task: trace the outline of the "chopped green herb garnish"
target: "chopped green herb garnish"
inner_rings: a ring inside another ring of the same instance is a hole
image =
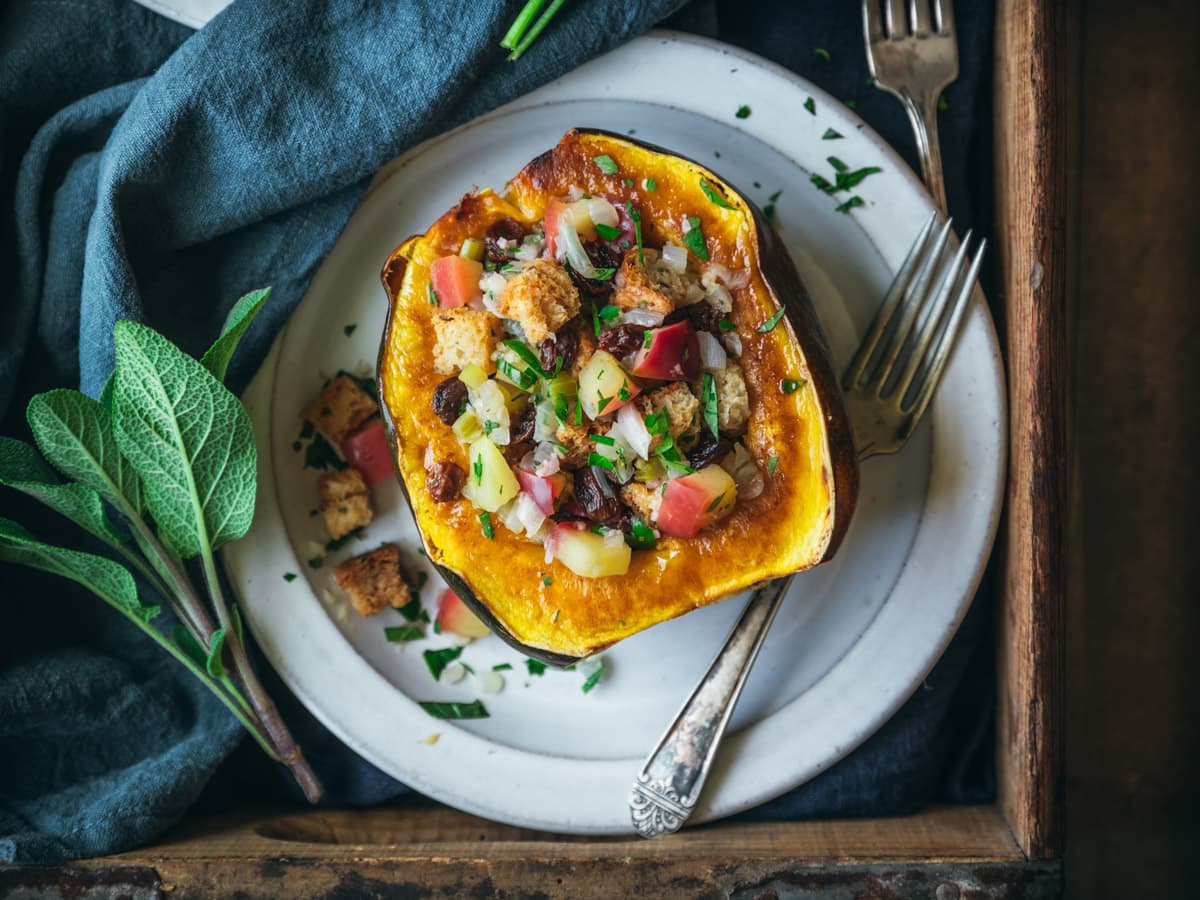
[[[639,264],[645,265],[640,213],[634,208],[631,201],[626,200],[624,206],[631,219],[634,223],[635,231],[635,236],[638,253]]]
[[[785,308],[781,306],[771,317],[756,328],[757,333],[767,333],[774,329],[779,322],[783,317],[785,313]]]
[[[435,718],[446,719],[469,719],[488,718],[489,714],[481,701],[476,700],[470,703],[427,701],[421,701],[418,705],[426,712]]]
[[[532,659],[526,659],[525,664],[530,675],[535,676],[542,676],[545,672],[547,668],[546,664],[540,661]]]
[[[513,666],[509,663],[505,663],[497,664],[492,667],[492,671],[496,672],[513,670]]]
[[[440,680],[440,676],[448,664],[458,659],[463,651],[463,647],[450,647],[439,650],[425,650],[422,655],[429,670],[435,680]]]
[[[614,305],[606,305],[597,312],[600,318],[606,321],[611,321],[619,317],[621,313],[620,308]]]
[[[768,461],[768,474],[774,474],[778,466],[779,460],[777,456],[771,456]]]
[[[347,468],[347,464],[330,442],[320,433],[316,433],[306,448],[304,462],[305,468],[322,469],[330,468],[340,470]]]
[[[596,337],[599,338],[602,330],[596,305],[593,302],[590,306],[592,316],[594,332]]]
[[[519,369],[507,360],[502,358],[496,361],[498,371],[523,390],[530,390],[536,384],[538,375],[530,368]]]
[[[839,159],[833,156],[828,156],[827,160],[832,167],[839,173],[843,173],[848,171],[848,166]]]
[[[948,109],[949,105],[944,95],[939,95],[937,103],[937,109],[940,111],[944,111]]]
[[[440,300],[431,283],[427,284],[427,297],[429,305],[437,307],[440,306]]]
[[[843,135],[832,128],[827,128],[822,137],[823,140],[831,140],[842,139]]]
[[[547,378],[549,374],[542,368],[539,356],[529,345],[522,341],[514,339],[504,340],[504,346],[511,350],[538,373]]]
[[[596,443],[608,446],[615,446],[615,439],[606,435],[589,435],[590,440]]]
[[[820,190],[828,194],[834,193],[837,189],[835,185],[818,173],[813,173],[810,177],[810,182]]]
[[[352,323],[344,326],[343,330],[344,334],[348,337],[352,335],[357,328],[357,324]]]
[[[643,348],[648,350],[651,346],[653,341],[653,330],[648,328],[643,337]]]
[[[293,581],[298,577],[296,573],[291,572],[287,572],[282,575],[284,581],[289,583]]]
[[[482,481],[483,469],[482,455],[480,453],[476,458],[473,464],[473,471],[476,478],[477,485],[481,485]]]
[[[543,585],[550,586],[554,583],[552,577],[548,576],[544,576],[542,580]]]
[[[785,394],[789,394],[793,393],[803,386],[807,382],[803,379],[783,379],[780,383],[781,391]]]
[[[751,114],[751,108],[747,105],[740,105],[735,114],[736,118],[741,119],[747,119]]]
[[[560,609],[556,609],[552,615],[551,619],[552,623],[557,623],[560,613]]]
[[[492,527],[492,513],[484,512],[479,513],[479,525],[483,530],[483,536],[489,540],[489,541],[496,536],[496,532]]]
[[[418,620],[423,612],[419,597],[414,597],[411,601],[398,609],[398,611],[405,620],[410,622]]]
[[[664,410],[647,415],[644,420],[648,432],[652,435],[665,435],[668,431],[668,417],[666,411]]]
[[[723,492],[715,498],[706,509],[706,512],[712,512],[718,508],[724,500],[727,492]]]
[[[776,191],[768,197],[769,202],[776,202],[780,197],[782,193],[782,189]]]
[[[390,642],[398,643],[407,642],[420,639],[424,637],[422,630],[415,626],[389,626],[384,628],[385,638]]]
[[[484,423],[485,436],[490,436],[493,430],[500,427],[500,423],[490,420],[486,420]]]
[[[634,187],[634,181],[629,178],[624,178],[623,183],[628,187]]]
[[[729,209],[735,208],[724,199],[724,198],[717,194],[705,179],[701,177],[699,182],[702,190],[708,199],[715,204],[722,208]]]
[[[846,100],[845,103],[846,107],[852,110],[856,109],[856,105],[857,105],[855,100]]]
[[[324,556],[319,555],[308,558],[307,565],[313,569],[319,569],[323,566],[324,560]]]
[[[709,257],[699,217],[691,216],[687,218],[689,229],[682,236],[683,243],[701,259],[707,261]]]
[[[849,199],[835,207],[835,211],[845,214],[849,213],[851,209],[858,207],[865,206],[865,201],[857,195],[852,195]]]
[[[326,551],[332,552],[341,548],[352,541],[363,537],[365,527],[359,527],[336,539],[330,540],[325,546]]]
[[[828,62],[832,59],[829,51],[821,47],[815,47],[813,53]]]
[[[600,155],[593,158],[594,162],[600,170],[606,174],[615,174],[620,170],[617,164],[609,155]]]
[[[626,542],[632,549],[641,550],[655,549],[656,543],[656,538],[654,530],[637,518],[632,518],[630,531],[625,537]]]
[[[703,418],[714,438],[719,438],[718,425],[718,406],[715,379],[712,373],[707,372],[703,374],[702,387]]]
[[[810,95],[806,100],[803,105],[804,107],[810,114],[815,115],[816,111],[815,103],[814,99]]]
[[[599,236],[606,241],[611,241],[615,240],[620,236],[621,232],[619,228],[601,223],[596,223],[595,228]]]
[[[470,675],[474,675],[475,673],[474,669],[465,662],[460,662],[461,667]]]
[[[441,635],[442,631],[439,621],[434,620],[432,630],[434,634]]]
[[[588,456],[588,465],[597,466],[611,471],[615,471],[615,466],[612,460],[597,453],[592,452]]]
[[[654,178],[650,177],[643,180],[643,188],[649,192],[656,192],[657,188],[656,181]]]
[[[298,440],[293,442],[291,446],[293,451],[293,452],[297,452],[302,449],[303,445],[301,441]]]
[[[727,319],[723,319],[718,322],[719,329],[726,331],[731,331],[736,329],[736,324],[732,321]]]
[[[597,685],[604,673],[604,661],[600,658],[597,668],[587,678],[584,682],[581,689],[584,694],[588,693]]]

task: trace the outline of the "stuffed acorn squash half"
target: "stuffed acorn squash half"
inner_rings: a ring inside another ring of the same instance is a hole
[[[502,196],[488,190],[470,193],[426,231],[402,243],[382,268],[390,309],[380,360],[381,395],[395,462],[429,558],[467,605],[504,639],[531,656],[562,665],[588,656],[636,632],[769,579],[811,567],[831,557],[849,525],[857,488],[856,454],[836,382],[809,298],[779,238],[755,205],[706,168],[664,150],[604,131],[574,130],[518,173]]]

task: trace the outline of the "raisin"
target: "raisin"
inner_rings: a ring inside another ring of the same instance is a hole
[[[569,371],[575,360],[579,347],[579,337],[574,325],[570,323],[554,335],[545,339],[538,345],[539,359],[543,370],[547,372],[554,372],[557,368],[561,371]],[[557,366],[557,357],[562,357],[561,367]]]
[[[529,403],[511,424],[510,437],[510,444],[528,443],[532,441],[535,428],[537,411],[533,404]]]
[[[435,414],[446,424],[452,426],[462,413],[467,399],[468,391],[467,387],[458,377],[450,377],[438,384],[433,393],[432,404]]]
[[[631,324],[623,324],[602,332],[598,342],[599,348],[608,352],[619,359],[643,347],[646,328],[642,326]]]
[[[502,219],[490,227],[483,239],[483,250],[487,255],[488,261],[497,265],[508,262],[516,255],[517,249],[525,238],[525,227],[515,219]],[[515,241],[512,247],[506,249],[500,246],[500,239],[507,241]]]
[[[625,510],[612,485],[589,466],[575,472],[574,485],[574,495],[584,515],[593,522],[603,523],[618,520],[623,516]]]
[[[601,269],[619,269],[622,261],[621,256],[606,243],[598,241],[590,241],[583,245],[594,268]],[[568,265],[567,269],[574,283],[581,292],[593,296],[602,296],[612,292],[614,288],[614,277],[610,276],[606,279],[589,279],[584,277]]]
[[[439,503],[449,502],[459,498],[466,479],[466,472],[454,462],[447,461],[434,463],[427,468],[426,486],[432,498]]]
[[[704,300],[678,308],[668,315],[664,321],[664,326],[684,320],[690,321],[696,331],[706,331],[719,336],[722,332],[719,324],[725,314],[714,305]]]
[[[725,438],[716,439],[707,431],[703,431],[695,447],[687,453],[689,464],[692,468],[699,469],[714,463],[719,463],[732,449],[732,442]]]
[[[511,468],[518,468],[522,460],[530,453],[534,450],[534,444],[530,441],[512,441],[501,449],[506,461]]]

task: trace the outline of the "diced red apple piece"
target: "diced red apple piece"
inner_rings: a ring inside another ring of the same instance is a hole
[[[564,214],[568,215],[581,240],[594,240],[596,236],[594,225],[589,215],[586,201],[578,201],[569,204],[555,198],[548,200],[544,217],[544,232],[547,249],[553,258],[557,252],[556,240],[559,228],[559,217]]]
[[[386,481],[394,477],[394,470],[381,417],[375,417],[357,431],[350,434],[342,442],[340,446],[343,455],[352,467],[359,471],[368,485],[372,485]]]
[[[439,596],[436,620],[440,631],[447,632],[469,639],[481,638],[490,634],[490,630],[465,604],[452,589],[447,588]]]
[[[633,371],[634,376],[663,380],[694,380],[700,372],[700,356],[698,340],[692,324],[687,319],[662,328],[652,329],[646,333],[650,344],[639,350],[634,362]]]
[[[610,540],[589,530],[578,529],[571,524],[564,523],[557,526],[551,536],[554,548],[555,558],[580,577],[594,578],[624,574],[628,571],[631,560],[631,549],[622,537],[621,541]]]
[[[641,392],[641,388],[635,383],[616,358],[606,351],[597,350],[589,359],[579,374],[579,400],[584,412],[592,419],[614,412],[629,402]]]
[[[479,282],[483,274],[483,266],[479,261],[456,255],[439,258],[430,267],[432,286],[441,308],[450,308],[463,306],[480,295]]]
[[[518,477],[522,491],[530,496],[544,514],[548,516],[553,514],[556,501],[566,486],[566,476],[560,472],[549,476],[539,476],[534,473],[524,469],[518,469]]]
[[[656,523],[659,530],[668,535],[690,539],[705,527],[729,513],[736,503],[736,483],[724,469],[714,464],[688,475],[669,481],[663,496]]]

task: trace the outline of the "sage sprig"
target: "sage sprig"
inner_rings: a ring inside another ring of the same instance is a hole
[[[45,544],[16,522],[0,517],[0,560],[51,572],[83,584],[171,654],[214,693],[271,757],[289,766],[308,799],[316,802],[323,790],[250,664],[237,608],[224,597],[214,557],[217,548],[246,534],[254,514],[257,455],[250,419],[240,401],[222,382],[240,337],[268,298],[269,289],[249,293],[235,304],[218,339],[198,362],[151,328],[124,320],[114,327],[115,371],[97,400],[72,390],[55,390],[31,398],[26,416],[37,447],[0,436],[0,484],[24,492],[66,517],[107,546],[108,556]],[[169,635],[157,627],[161,609],[141,596],[131,568],[179,620]],[[203,575],[199,590],[189,568]]]

